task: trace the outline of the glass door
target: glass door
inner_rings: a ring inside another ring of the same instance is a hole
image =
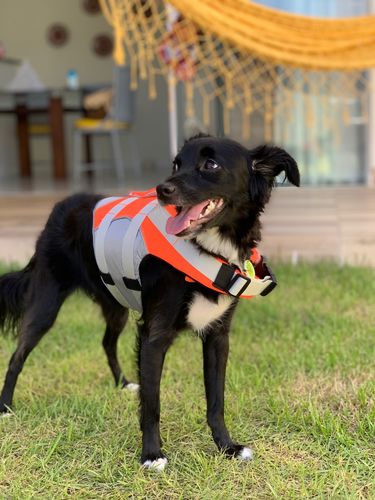
[[[365,181],[366,171],[366,151],[367,121],[364,103],[350,95],[344,98],[335,96],[333,88],[325,94],[313,97],[309,105],[311,109],[306,109],[306,101],[301,94],[295,92],[291,113],[291,118],[287,121],[280,115],[274,118],[273,139],[276,144],[283,145],[298,161],[304,184],[334,184],[361,183]],[[260,3],[279,9],[302,14],[326,17],[340,17],[366,14],[368,10],[367,0],[261,0]],[[309,114],[315,118],[309,120]],[[277,88],[275,92],[277,100]]]

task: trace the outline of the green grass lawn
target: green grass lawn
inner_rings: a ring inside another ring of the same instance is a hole
[[[251,446],[255,454],[254,462],[242,463],[227,459],[216,451],[206,424],[200,340],[190,333],[182,334],[168,353],[162,383],[162,405],[161,426],[165,452],[169,459],[168,470],[160,474],[141,470],[138,463],[141,439],[138,427],[137,395],[114,388],[101,346],[104,324],[95,305],[78,293],[66,302],[53,329],[31,355],[20,378],[15,397],[15,416],[0,419],[0,498],[158,498],[162,499],[305,498],[374,498],[375,456],[374,368],[375,352],[375,274],[373,270],[323,265],[274,265],[280,285],[269,297],[242,302],[235,317],[231,335],[231,349],[226,388],[226,420],[234,438]],[[134,356],[135,324],[133,320],[120,340],[120,356],[126,373],[134,381],[136,376]],[[0,371],[4,373],[14,345],[12,338],[0,339]]]

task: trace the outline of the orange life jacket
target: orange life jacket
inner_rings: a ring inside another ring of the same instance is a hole
[[[158,202],[155,189],[143,192],[134,192],[125,197],[113,197],[100,200],[94,209],[93,220],[93,230],[94,252],[103,282],[115,298],[123,305],[142,312],[141,292],[142,286],[139,273],[139,267],[145,255],[152,255],[165,261],[184,274],[187,281],[196,282],[219,293],[228,294],[236,297],[251,298],[255,295],[266,295],[277,285],[274,276],[256,249],[252,249],[250,259],[255,266],[256,276],[252,279],[244,271],[220,258],[208,254],[202,251],[194,243],[174,235],[167,234],[165,229],[168,218],[176,214],[176,209],[171,206],[162,207]]]

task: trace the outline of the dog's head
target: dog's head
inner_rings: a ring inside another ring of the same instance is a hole
[[[172,234],[190,238],[196,236],[200,231],[213,227],[242,223],[260,213],[269,199],[276,176],[283,172],[291,183],[297,186],[301,183],[298,168],[294,159],[286,152],[278,147],[265,145],[249,150],[235,141],[207,136],[197,136],[187,141],[173,161],[173,174],[157,187],[158,200],[164,205],[176,205],[178,214],[168,220],[167,231]]]

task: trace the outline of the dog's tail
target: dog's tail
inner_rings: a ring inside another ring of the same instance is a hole
[[[7,273],[0,277],[0,330],[4,334],[9,331],[11,331],[16,334],[19,321],[23,314],[25,297],[28,289],[32,273],[35,266],[35,260],[33,257],[25,268],[21,270]]]

